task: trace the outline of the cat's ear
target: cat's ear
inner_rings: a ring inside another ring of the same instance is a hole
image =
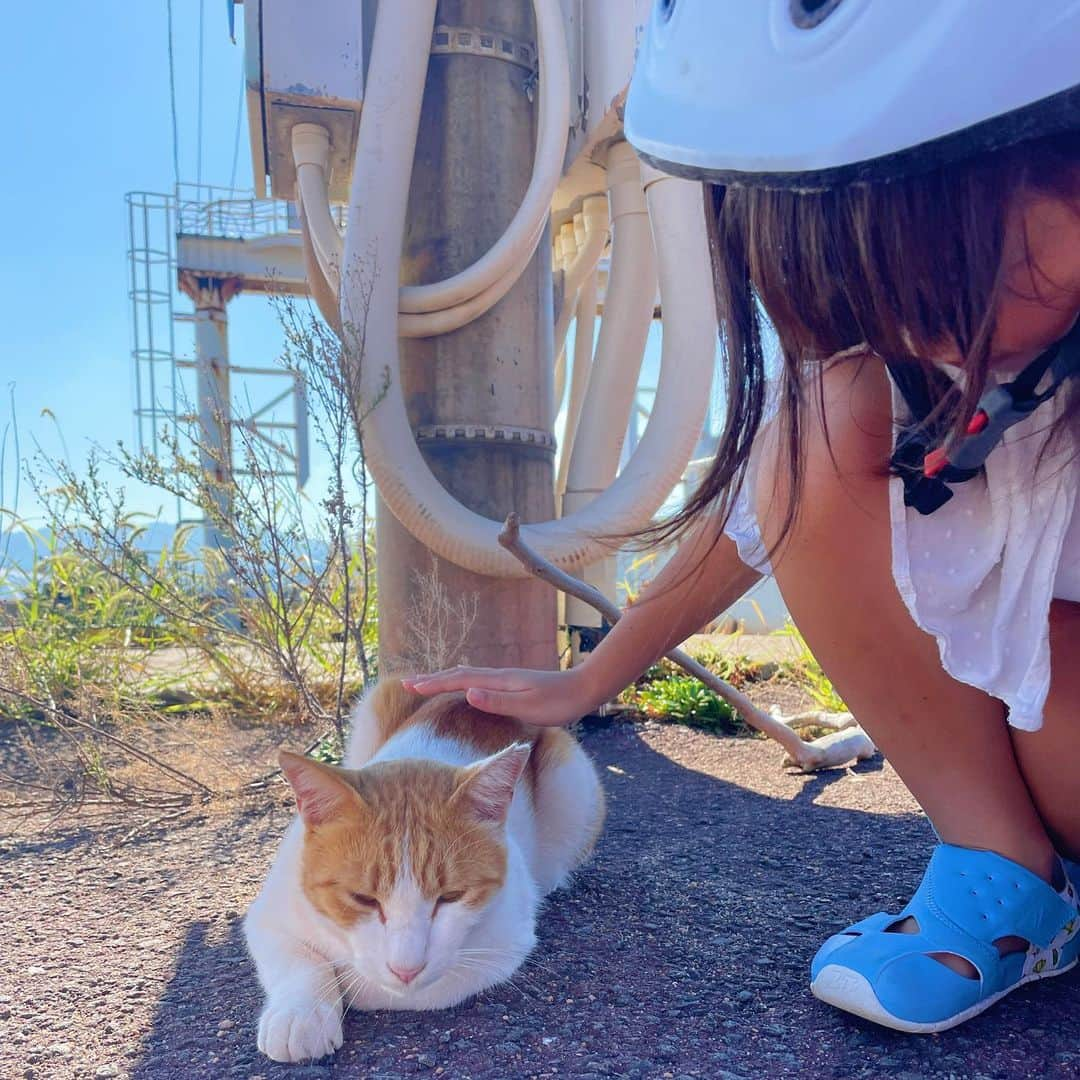
[[[283,750],[279,754],[279,764],[295,794],[299,812],[308,826],[316,826],[339,816],[347,810],[357,808],[361,802],[359,794],[340,770],[297,753]]]
[[[506,819],[516,786],[528,760],[532,747],[527,743],[515,743],[498,753],[471,766],[458,791],[467,802],[473,815],[482,821],[502,824]]]

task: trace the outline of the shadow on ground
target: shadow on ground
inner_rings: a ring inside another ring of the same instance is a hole
[[[300,1067],[273,1064],[254,1050],[260,993],[242,941],[238,907],[231,898],[215,905],[213,878],[201,911],[188,911],[171,975],[154,1007],[153,1019],[117,1074],[151,1080],[178,1077],[411,1077],[419,1075],[496,1080],[534,1076],[706,1077],[723,1079],[768,1077],[1066,1077],[1080,1075],[1080,980],[1071,975],[1021,992],[956,1032],[929,1038],[900,1037],[817,1004],[807,990],[807,964],[818,943],[833,930],[872,910],[900,907],[918,881],[933,839],[924,818],[912,813],[881,813],[835,805],[845,785],[852,785],[854,805],[874,800],[874,791],[900,791],[895,776],[876,765],[806,779],[797,796],[772,797],[680,764],[655,750],[627,725],[590,733],[586,743],[605,776],[611,815],[597,857],[569,891],[554,896],[541,921],[541,941],[534,958],[515,981],[451,1011],[421,1014],[350,1014],[345,1045],[334,1060]],[[221,893],[253,895],[287,818],[249,817],[214,841],[220,872],[199,864],[173,868],[183,874],[247,875]],[[698,745],[742,757],[748,770],[776,770],[775,749],[755,740],[720,742],[695,733],[680,733],[688,763]]]
[[[544,917],[536,957],[512,985],[449,1012],[353,1014],[346,1026],[346,1045],[333,1062],[298,1068],[273,1065],[254,1052],[254,1027],[260,997],[235,923],[226,943],[208,948],[203,924],[193,924],[134,1076],[149,1078],[209,1072],[208,1065],[219,1075],[399,1077],[442,1071],[451,1077],[588,1076],[802,1076],[914,1075],[1061,1076],[1080,1060],[1056,1057],[1080,1042],[1077,983],[1070,978],[1026,991],[961,1031],[932,1039],[907,1039],[843,1017],[813,1001],[806,989],[806,965],[818,941],[853,916],[902,902],[918,880],[932,837],[924,820],[915,816],[881,816],[813,804],[826,787],[845,778],[843,771],[809,778],[792,802],[767,797],[678,765],[623,729],[612,728],[588,740],[609,789],[611,817],[597,858],[569,892],[554,897]],[[228,1035],[214,1034],[225,1013],[238,1019]],[[1031,1031],[1057,1029],[1058,1042]],[[181,1029],[205,1034],[176,1039]]]

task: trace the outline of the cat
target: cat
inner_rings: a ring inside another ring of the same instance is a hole
[[[299,813],[287,831],[265,883],[245,916],[245,934],[267,1000],[258,1025],[258,1049],[274,1060],[292,1062],[323,1057],[341,1047],[343,1009],[435,1009],[449,1007],[510,977],[533,949],[539,900],[561,886],[588,855],[600,832],[605,810],[603,790],[591,761],[571,735],[561,728],[534,728],[472,708],[459,693],[424,699],[393,679],[384,679],[358,703],[341,769],[283,750],[280,765],[295,793]]]

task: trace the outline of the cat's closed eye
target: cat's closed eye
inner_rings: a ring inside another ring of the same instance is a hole
[[[350,895],[354,903],[363,908],[371,910],[381,910],[381,905],[377,899],[368,895],[353,892]]]
[[[445,904],[451,904],[461,900],[464,895],[464,891],[454,891],[445,893],[438,897],[436,904],[436,908]]]

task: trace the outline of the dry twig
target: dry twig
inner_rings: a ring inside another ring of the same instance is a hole
[[[838,730],[811,742],[804,741],[795,730],[781,719],[771,716],[756,706],[743,694],[680,649],[673,649],[665,655],[732,706],[749,726],[778,742],[788,753],[783,764],[795,766],[805,773],[869,758],[877,749],[864,731],[856,725]],[[499,536],[499,543],[536,577],[592,606],[611,624],[619,622],[621,611],[597,590],[546,561],[521,538],[518,515],[510,513]]]

